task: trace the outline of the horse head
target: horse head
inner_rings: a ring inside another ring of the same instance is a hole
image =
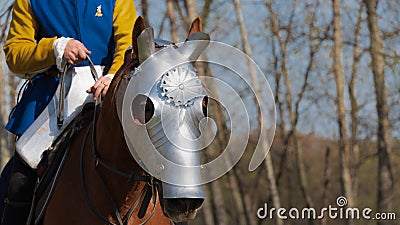
[[[127,146],[138,164],[147,172],[151,174],[159,184],[160,201],[164,214],[171,219],[178,222],[193,219],[205,199],[205,195],[201,185],[201,171],[200,166],[201,156],[200,151],[203,147],[203,136],[201,130],[201,124],[207,113],[207,97],[195,70],[190,62],[195,61],[206,47],[210,36],[201,32],[201,23],[199,17],[193,22],[185,42],[179,47],[172,43],[155,41],[153,29],[145,26],[143,17],[139,17],[136,21],[133,32],[132,49],[125,57],[125,64],[119,73],[125,73],[128,81],[120,83],[116,93],[117,98],[116,105],[120,121],[122,125]],[[170,68],[176,62],[186,62]],[[198,43],[193,44],[195,40],[204,40]]]

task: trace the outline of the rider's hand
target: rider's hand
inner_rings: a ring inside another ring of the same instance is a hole
[[[80,63],[86,60],[88,54],[91,54],[91,50],[90,52],[81,42],[77,40],[72,39],[68,41],[65,47],[63,56],[64,60],[68,62],[71,65],[75,65]]]
[[[88,93],[93,93],[93,99],[96,101],[100,94],[104,97],[107,92],[112,79],[109,77],[101,77],[93,84],[94,85],[85,91]]]

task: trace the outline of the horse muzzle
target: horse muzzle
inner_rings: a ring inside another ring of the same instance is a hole
[[[180,186],[166,183],[162,182],[162,188],[161,192],[163,197],[160,199],[163,211],[166,216],[175,222],[181,222],[193,220],[196,216],[198,211],[202,206],[205,199],[205,195],[203,187],[201,185],[193,186]]]
[[[193,220],[196,216],[198,211],[201,207],[204,201],[204,199],[200,198],[165,198],[161,200],[161,202],[162,208],[165,215],[169,218],[175,222],[183,222]]]

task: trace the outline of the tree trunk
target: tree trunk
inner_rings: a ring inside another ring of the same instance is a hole
[[[342,43],[341,23],[340,6],[340,0],[333,0],[334,26],[334,34],[333,65],[336,87],[337,96],[336,99],[337,117],[339,129],[339,152],[341,175],[341,185],[342,191],[346,198],[348,203],[347,207],[354,207],[354,201],[352,191],[352,184],[350,172],[350,150],[348,142],[347,128],[346,111],[344,95],[344,77],[342,69],[341,59]],[[347,224],[353,224],[352,220],[346,220]]]
[[[211,199],[213,205],[214,213],[214,221],[216,221],[216,223],[214,224],[221,225],[226,225],[230,224],[228,216],[226,210],[225,202],[223,192],[221,188],[221,184],[219,180],[218,180],[211,182],[211,188],[213,199]]]
[[[289,165],[290,164],[286,163],[288,158],[289,158],[288,144],[286,130],[286,124],[284,118],[284,108],[283,99],[281,100],[280,98],[281,90],[281,74],[278,70],[278,58],[277,53],[274,46],[272,46],[273,50],[274,60],[274,64],[275,78],[275,104],[277,108],[277,113],[278,111],[279,115],[280,120],[276,122],[278,123],[277,126],[278,127],[281,134],[281,138],[283,143],[283,151],[280,156],[279,162],[278,166],[279,165],[276,178],[276,182],[278,186],[279,186],[281,178],[284,172],[285,168],[285,166],[288,170],[286,171],[289,176],[290,176],[289,170]]]
[[[330,189],[330,185],[331,181],[330,180],[331,176],[330,159],[329,160],[330,154],[330,149],[329,146],[326,150],[325,155],[324,167],[325,165],[324,172],[324,180],[322,196],[322,205],[325,206],[329,204],[328,195]],[[321,221],[321,225],[326,225],[328,220],[328,218],[324,217]]]
[[[247,36],[247,31],[245,26],[240,3],[239,0],[233,0],[233,2],[235,9],[241,33],[241,37],[243,49],[245,54],[250,58],[252,57],[251,50]],[[277,190],[275,176],[273,168],[272,161],[269,154],[267,156],[268,160],[263,161],[267,165],[269,183],[270,183],[271,190],[275,191],[270,193],[273,195],[274,205],[276,207],[280,207],[280,200],[279,195]],[[259,85],[255,70],[252,63],[248,62],[249,69],[249,73],[252,81],[252,85],[255,91],[254,102],[258,109],[258,121],[259,126],[262,125],[261,108],[258,107],[256,96],[262,96]],[[252,218],[252,207],[245,204],[244,193],[242,193],[242,197],[241,202],[243,203],[243,207],[246,213],[245,213],[247,221],[246,225],[247,224],[251,225],[255,225],[257,222],[253,216]],[[263,149],[269,148],[269,143],[266,143],[267,138],[261,138],[264,140],[261,144]],[[283,224],[281,219],[276,219],[278,225]],[[258,129],[262,129],[261,127]]]
[[[6,75],[8,76],[8,86],[9,90],[10,90],[8,94],[9,96],[9,108],[13,108],[16,104],[17,94],[17,90],[20,79],[15,77],[15,75],[10,73],[10,74]],[[15,135],[12,134],[7,132],[8,136],[7,135],[8,141],[7,140],[8,146],[8,152],[7,154],[8,156],[12,154],[16,147],[15,148],[16,143],[15,139]],[[9,112],[6,113],[7,117],[5,118],[8,118],[8,114]]]
[[[5,40],[7,36],[7,27],[8,27],[11,16],[12,15],[13,1],[10,1],[6,3],[9,4],[8,8],[3,11],[1,16],[0,31],[0,44],[4,44]],[[2,6],[3,8],[4,6],[4,0]]]
[[[148,1],[146,0],[141,0],[141,3],[142,15],[144,18],[146,25],[149,26],[149,22],[148,7],[149,9],[148,5]]]
[[[235,207],[237,210],[237,215],[239,224],[257,225],[256,224],[256,222],[255,217],[251,218],[247,217],[249,216],[248,208],[246,205],[245,197],[245,193],[241,190],[239,182],[239,177],[237,173],[236,168],[235,168],[227,174],[228,180],[229,180],[230,190],[232,192],[233,200],[235,203]]]
[[[208,116],[212,117],[216,123],[217,129],[217,134],[215,142],[211,145],[204,151],[204,155],[207,162],[211,159],[216,158],[226,145],[226,138],[227,128],[225,123],[226,119],[222,111],[220,106],[213,100],[209,99],[208,106]],[[226,211],[225,202],[220,180],[217,180],[210,183],[210,189],[212,194],[211,203],[214,210],[214,218],[215,224],[222,225],[229,225],[229,219]],[[211,71],[206,63],[196,63],[195,66],[200,77],[207,76],[212,77]],[[213,93],[218,93],[216,88],[212,83],[206,87]]]
[[[214,220],[214,216],[213,216],[215,209],[213,209],[213,207],[210,201],[206,200],[207,201],[204,201],[202,208],[202,212],[204,225],[216,225],[216,224]],[[210,200],[211,196],[211,192],[210,185],[205,185],[206,192],[208,195]]]
[[[377,207],[379,212],[392,212],[393,190],[393,177],[389,153],[391,152],[391,129],[389,121],[389,110],[387,101],[388,95],[385,83],[383,49],[382,36],[381,38],[379,27],[377,14],[376,10],[377,6],[377,0],[363,0],[367,8],[367,14],[368,26],[370,34],[370,52],[372,63],[372,68],[374,80],[376,99],[376,108],[378,116],[378,155],[379,159],[378,166],[378,196]],[[379,220],[378,219],[377,224],[382,225],[390,224],[389,221]]]
[[[8,137],[6,130],[4,129],[6,122],[7,115],[6,110],[6,95],[5,91],[6,83],[5,75],[2,64],[1,62],[0,65],[0,169],[4,166],[6,158],[6,153],[8,153],[9,152],[7,142],[7,135]],[[0,54],[0,61],[2,62],[3,60],[2,54]]]
[[[280,208],[281,206],[280,198],[278,190],[273,166],[271,157],[268,153],[264,162],[267,169],[267,175],[269,182],[272,198],[273,204],[275,208]],[[241,33],[241,37],[243,48],[244,53],[248,55],[250,59],[252,56],[250,45],[248,40],[246,26],[245,27],[240,1],[238,0],[232,0],[234,5]],[[256,75],[255,69],[249,61],[249,73],[252,81],[252,85],[255,93],[254,100],[255,105],[258,106],[256,96],[262,96],[257,76]],[[263,129],[262,124],[263,124],[262,120],[263,120],[261,113],[261,108],[258,107],[258,118],[259,130]],[[261,136],[262,140],[261,145],[263,149],[269,148],[269,143],[267,143],[267,138],[262,138]],[[275,222],[277,225],[281,225],[284,223],[280,217],[275,218]],[[249,209],[252,207],[247,207],[247,215],[252,215]],[[254,224],[256,221],[249,219],[250,224]]]
[[[0,169],[3,168],[9,157],[14,145],[14,141],[12,135],[5,130],[4,128],[6,124],[8,118],[7,107],[7,102],[6,95],[7,97],[6,89],[7,83],[6,74],[3,67],[4,58],[4,54],[0,54]],[[5,40],[7,36],[7,29],[12,13],[11,14],[13,5],[11,1],[8,8],[3,11],[2,17],[2,21],[0,25],[0,44],[4,44]],[[15,90],[13,95],[9,96],[11,100],[10,99],[10,104],[14,103],[15,95]],[[16,85],[9,85],[10,90],[12,92]],[[8,81],[11,81],[14,77],[8,76]]]
[[[194,20],[197,15],[196,11],[195,2],[194,0],[184,0],[184,3],[186,11],[186,16],[187,14],[186,20],[187,26],[190,26],[191,22]]]
[[[174,10],[174,5],[173,0],[168,0],[166,1],[167,7],[167,17],[169,18],[170,24],[170,29],[171,39],[174,43],[178,43],[178,36],[177,31],[176,18]]]
[[[308,183],[304,164],[303,157],[301,142],[298,140],[296,128],[298,119],[298,110],[293,108],[293,99],[292,94],[291,81],[289,76],[289,72],[287,68],[287,53],[286,46],[290,36],[290,31],[289,29],[285,42],[280,35],[280,25],[276,14],[272,7],[271,1],[266,0],[265,4],[269,11],[271,15],[271,26],[272,32],[277,39],[279,44],[280,50],[282,57],[281,69],[284,79],[286,92],[285,93],[286,103],[288,108],[288,112],[291,128],[288,135],[287,140],[289,144],[291,138],[294,143],[296,158],[296,163],[298,175],[302,197],[303,197],[308,207],[313,207],[314,204],[310,195],[308,191]],[[304,91],[307,83],[307,82],[306,78],[303,87]],[[298,105],[301,100],[302,96],[299,96],[299,101],[295,103]],[[310,60],[310,64],[312,60],[312,56]],[[311,220],[310,223],[314,223]]]
[[[203,28],[205,28],[207,24],[207,23],[210,13],[211,10],[210,9],[213,2],[213,0],[205,0],[203,8],[201,13],[201,17],[203,22]]]
[[[353,201],[358,197],[359,181],[358,173],[360,165],[360,151],[358,141],[359,112],[359,107],[356,94],[356,83],[361,52],[358,46],[362,20],[363,4],[361,4],[359,10],[357,22],[355,28],[354,37],[353,56],[353,60],[351,77],[350,82],[348,87],[350,102],[351,109],[350,113],[351,121],[351,131],[350,150],[352,155],[351,158],[351,168],[350,172],[352,179],[352,193],[354,197]],[[356,202],[353,203],[356,204]]]

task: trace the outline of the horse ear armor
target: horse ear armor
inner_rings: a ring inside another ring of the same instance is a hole
[[[208,46],[210,42],[210,35],[202,32],[196,32],[191,35],[183,45],[178,48],[178,51],[191,61],[196,61]]]
[[[139,61],[141,63],[143,62],[155,52],[154,37],[154,31],[152,27],[147,27],[149,28],[145,28],[138,37],[137,40],[138,51]]]

